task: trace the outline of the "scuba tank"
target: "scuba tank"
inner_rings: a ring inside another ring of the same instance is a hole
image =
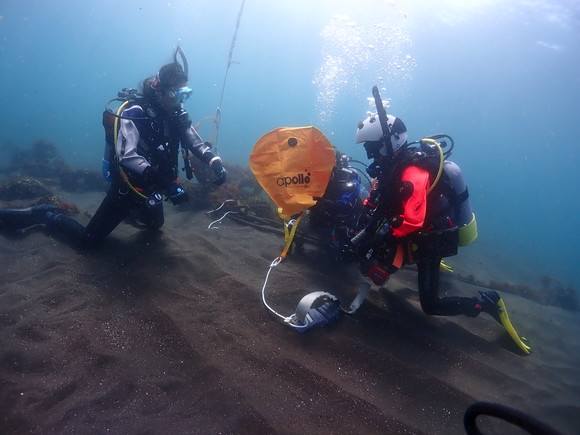
[[[132,88],[124,88],[118,92],[118,97],[108,101],[102,117],[102,122],[105,132],[105,144],[104,153],[102,161],[101,176],[106,182],[112,182],[113,178],[111,169],[111,165],[114,161],[116,156],[115,145],[117,131],[116,128],[116,123],[125,104],[130,101],[141,97],[137,90]],[[122,103],[115,113],[109,106],[114,101],[118,101]]]
[[[477,226],[475,218],[469,199],[469,194],[461,170],[458,165],[450,161],[445,161],[443,166],[444,180],[440,181],[443,185],[438,196],[433,199],[434,208],[439,210],[452,209],[453,224],[458,227],[459,233],[459,237],[458,246],[465,246],[471,244],[477,237]]]

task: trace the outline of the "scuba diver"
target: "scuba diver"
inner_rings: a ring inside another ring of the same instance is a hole
[[[331,174],[325,193],[320,197],[313,197],[318,202],[309,209],[309,222],[310,226],[323,246],[327,247],[338,257],[342,247],[353,237],[362,205],[361,190],[361,179],[355,168],[350,165],[351,158],[335,149],[336,155],[336,162]]]
[[[464,314],[469,317],[476,317],[482,312],[489,314],[501,324],[524,353],[528,354],[530,349],[517,334],[510,323],[504,302],[495,290],[480,292],[480,297],[439,296],[439,269],[448,267],[441,261],[445,257],[456,255],[458,246],[464,246],[474,241],[477,236],[476,221],[469,202],[469,196],[460,168],[455,164],[444,159],[450,155],[454,140],[446,135],[437,135],[409,144],[407,130],[402,120],[386,113],[376,86],[373,91],[378,112],[358,124],[355,142],[363,143],[369,159],[374,161],[366,170],[376,181],[368,197],[364,202],[358,234],[351,239],[347,248],[361,259],[361,273],[377,285],[383,285],[390,276],[406,264],[417,263],[419,295],[421,307],[426,314],[448,316]],[[447,138],[451,143],[451,148],[445,154],[441,148],[447,146],[446,141],[436,142]]]
[[[0,210],[0,228],[21,229],[34,224],[45,224],[50,232],[62,235],[79,247],[87,248],[95,246],[104,239],[125,219],[133,215],[150,229],[158,229],[164,224],[163,199],[169,199],[175,206],[189,199],[186,192],[178,183],[178,152],[181,144],[188,178],[191,173],[190,153],[212,169],[216,177],[215,184],[220,185],[226,180],[226,171],[219,156],[214,155],[208,145],[199,137],[183,104],[193,92],[188,86],[188,66],[186,57],[181,48],[177,46],[172,62],[163,66],[155,76],[145,79],[140,93],[133,89],[124,89],[118,97],[109,101],[103,116],[103,123],[106,133],[105,157],[103,161],[103,177],[111,183],[106,196],[86,227],[64,214],[55,206],[46,204],[22,210],[10,209]],[[108,107],[112,101],[122,101],[122,106],[115,112]],[[178,54],[182,62],[178,62]]]

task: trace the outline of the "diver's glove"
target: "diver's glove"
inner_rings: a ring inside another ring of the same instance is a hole
[[[226,181],[226,177],[227,171],[225,167],[222,164],[221,160],[218,157],[211,165],[211,167],[216,175],[216,179],[213,183],[217,186],[221,185],[222,184]]]
[[[339,319],[340,312],[336,303],[332,302],[326,302],[319,307],[309,309],[305,317],[305,326],[296,329],[300,332],[304,332],[315,327],[323,327],[323,326],[335,323]]]
[[[390,275],[386,267],[378,263],[376,260],[367,259],[360,264],[360,270],[362,275],[370,279],[376,286],[381,286],[389,279]]]
[[[174,206],[182,203],[188,200],[188,193],[176,182],[172,182],[169,186],[167,190],[167,196]]]

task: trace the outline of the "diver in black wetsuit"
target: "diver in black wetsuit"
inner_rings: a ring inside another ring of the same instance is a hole
[[[362,206],[362,200],[360,196],[361,188],[361,180],[359,175],[353,167],[349,165],[350,158],[336,149],[336,163],[333,169],[325,192],[322,197],[313,197],[318,202],[309,210],[309,222],[311,227],[322,245],[330,250],[335,256],[339,256],[342,248],[346,242],[352,238]]]
[[[104,170],[110,177],[111,185],[102,203],[86,227],[60,212],[57,207],[47,204],[21,210],[8,209],[0,210],[0,229],[21,229],[36,224],[45,224],[50,232],[62,234],[77,246],[86,248],[95,246],[110,234],[117,225],[132,214],[136,215],[138,220],[151,229],[158,229],[164,224],[163,199],[168,198],[175,205],[188,199],[185,191],[178,183],[178,153],[180,144],[186,155],[192,154],[213,169],[216,176],[215,185],[223,184],[227,175],[220,158],[214,155],[193,127],[188,113],[181,106],[193,91],[188,87],[187,62],[179,46],[174,55],[174,62],[163,66],[157,75],[144,80],[140,96],[134,92],[115,114],[110,111],[105,112],[104,119],[114,117],[115,129],[111,130],[107,141],[111,150],[108,162],[113,161],[113,167]],[[183,66],[177,60],[178,53],[182,56]]]

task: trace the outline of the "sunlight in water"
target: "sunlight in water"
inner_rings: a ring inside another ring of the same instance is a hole
[[[346,15],[335,15],[322,31],[322,62],[317,70],[313,81],[317,89],[317,112],[320,118],[320,125],[325,126],[332,122],[337,101],[341,93],[347,90],[359,90],[361,76],[373,75],[373,81],[381,87],[385,80],[400,82],[411,79],[415,61],[412,55],[405,51],[411,44],[411,38],[403,27],[403,12],[398,11],[394,15],[391,7],[388,13],[376,14],[385,20],[367,24],[359,24]]]

